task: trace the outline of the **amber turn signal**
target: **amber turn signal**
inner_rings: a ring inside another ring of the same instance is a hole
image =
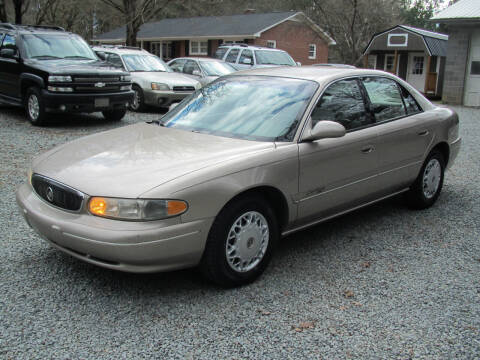
[[[105,199],[100,197],[94,197],[90,199],[89,204],[89,210],[92,214],[101,216],[104,215],[107,207],[107,204]]]
[[[167,212],[168,216],[172,216],[180,214],[186,211],[187,209],[187,205],[184,201],[172,200],[168,200],[167,205]]]

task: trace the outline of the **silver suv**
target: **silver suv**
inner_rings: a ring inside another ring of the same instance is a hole
[[[116,67],[124,69],[130,72],[132,79],[132,88],[134,92],[134,96],[133,100],[130,104],[130,109],[134,111],[141,111],[148,105],[159,107],[169,107],[173,102],[178,102],[201,87],[200,82],[187,76],[173,72],[168,65],[163,62],[160,58],[142,49],[138,48],[122,46],[101,46],[93,48],[97,55],[105,61]]]
[[[285,51],[277,49],[244,44],[229,44],[220,46],[217,50],[214,57],[229,63],[238,70],[241,70],[255,68],[277,66],[297,66],[301,64],[295,62],[291,56]]]

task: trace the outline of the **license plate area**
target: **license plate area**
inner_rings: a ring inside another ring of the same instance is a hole
[[[109,99],[107,98],[96,98],[94,101],[95,108],[104,108],[109,106]]]

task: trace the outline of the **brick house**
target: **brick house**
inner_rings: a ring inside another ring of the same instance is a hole
[[[329,46],[335,44],[334,40],[302,12],[275,12],[271,13],[252,13],[239,15],[164,19],[160,21],[143,24],[137,36],[137,45],[166,60],[177,57],[190,56],[199,56],[212,57],[220,44],[225,43],[241,42],[256,45],[277,48],[287,51],[295,60],[305,65],[317,63],[327,63]],[[97,36],[91,41],[102,44],[124,44],[126,36],[126,28],[124,26]]]
[[[480,106],[480,0],[461,0],[435,15],[430,21],[437,23],[444,24],[449,36],[446,61],[445,80],[442,99],[445,103],[472,106]]]
[[[373,35],[364,52],[364,67],[369,68],[383,70],[394,74],[405,80],[422,93],[432,97],[441,97],[445,71],[446,53],[448,39],[447,35],[429,31],[404,25],[399,25]]]

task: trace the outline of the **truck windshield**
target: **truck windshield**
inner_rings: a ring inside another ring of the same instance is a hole
[[[255,54],[257,62],[257,64],[264,65],[285,65],[296,66],[295,61],[285,52],[281,51],[259,50],[255,50]]]
[[[81,37],[75,35],[61,34],[27,34],[22,36],[24,42],[24,46],[27,58],[32,58],[44,60],[57,59],[90,60],[99,60],[92,50],[88,45]]]
[[[318,86],[315,82],[306,80],[260,76],[231,76],[217,81],[199,90],[183,101],[161,119],[160,125],[188,131],[205,133],[213,135],[259,141],[291,141],[295,133],[306,108]]]

